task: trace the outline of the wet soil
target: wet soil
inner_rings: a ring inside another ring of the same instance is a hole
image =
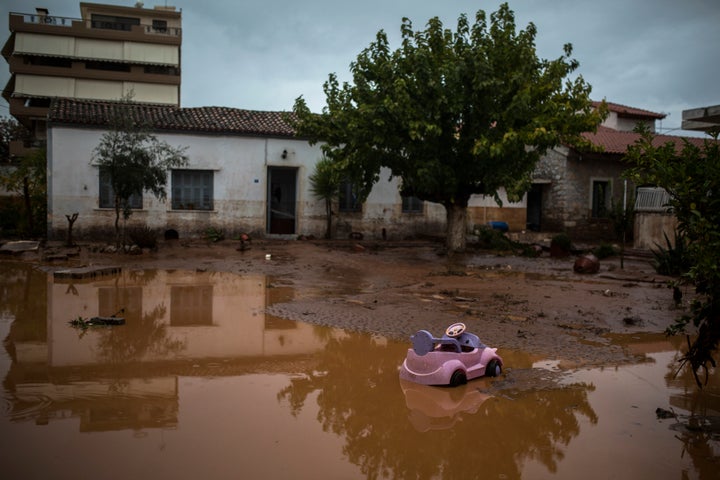
[[[371,333],[406,341],[418,329],[425,329],[439,337],[450,323],[463,322],[487,344],[505,349],[519,350],[557,361],[560,368],[632,363],[637,359],[632,352],[610,339],[613,333],[662,332],[685,311],[683,305],[676,305],[666,283],[671,279],[655,274],[649,258],[624,256],[623,261],[618,257],[603,260],[597,274],[578,274],[573,271],[575,257],[551,258],[546,253],[534,259],[479,250],[449,257],[442,252],[442,245],[433,242],[271,241],[254,241],[244,252],[237,241],[208,242],[170,241],[161,243],[157,249],[136,255],[103,252],[97,244],[70,249],[50,245],[38,251],[23,254],[24,259],[43,262],[48,267],[119,265],[131,269],[159,268],[233,272],[242,275],[268,275],[270,288],[291,287],[294,293],[287,301],[273,304],[267,312],[277,317]]]

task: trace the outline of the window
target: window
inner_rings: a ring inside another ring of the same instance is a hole
[[[423,201],[414,196],[402,196],[402,213],[423,213]]]
[[[101,168],[99,176],[99,208],[115,208],[115,195],[111,183],[111,174],[106,170]],[[128,200],[129,208],[136,209],[142,209],[143,200],[141,192],[140,194],[132,194]]]
[[[180,73],[178,68],[170,66],[150,65],[146,65],[144,68],[144,73],[148,74],[152,74],[171,75],[178,76]]]
[[[610,207],[611,192],[610,191],[610,182],[606,180],[593,180],[592,185],[592,218],[606,218]]]
[[[37,66],[46,66],[66,68],[72,68],[72,61],[67,58],[50,57],[34,56],[26,56],[23,60],[25,64]]]
[[[167,21],[163,20],[154,20],[156,19],[152,20],[152,27],[153,31],[165,33],[167,32]]]
[[[213,210],[213,171],[205,170],[172,170],[172,209],[177,210]]]
[[[339,190],[339,212],[358,212],[362,210],[360,202],[358,202],[357,194],[357,190],[353,184],[350,181],[346,180],[341,182]]]
[[[121,63],[114,62],[96,61],[88,61],[84,64],[86,69],[95,70],[111,71],[124,72],[130,72],[131,70],[130,65]]]
[[[134,18],[108,15],[92,14],[91,19],[91,24],[92,28],[106,29],[127,31],[131,31],[133,25],[140,25],[140,18]]]

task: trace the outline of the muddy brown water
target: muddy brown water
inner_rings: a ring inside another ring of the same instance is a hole
[[[119,274],[88,280],[59,279],[27,264],[0,261],[0,314],[2,397],[0,416],[0,477],[9,479],[62,478],[144,479],[415,478],[598,478],[717,478],[720,461],[720,438],[714,423],[720,414],[720,382],[714,371],[707,388],[699,393],[687,371],[674,376],[680,343],[658,334],[608,334],[607,341],[645,360],[635,365],[562,371],[555,360],[499,348],[507,366],[501,378],[476,380],[457,388],[428,387],[399,381],[398,371],[409,342],[282,319],[265,313],[270,304],[293,301],[294,291],[289,287],[274,288],[267,276],[179,270],[124,270]],[[119,315],[127,321],[121,326],[80,328],[69,325],[70,320]],[[658,419],[657,407],[675,416]]]

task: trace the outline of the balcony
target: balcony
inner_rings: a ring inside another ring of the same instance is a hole
[[[132,34],[165,36],[166,37],[181,37],[182,29],[178,27],[169,27],[165,25],[148,23],[130,24],[126,22],[84,19],[51,15],[11,12],[9,24],[11,32],[21,31],[26,32],[48,32],[50,28],[55,27],[59,29],[68,28],[68,35],[72,29],[74,35],[82,31],[86,33],[80,36],[106,37],[97,32],[102,30]],[[54,33],[63,34],[61,30],[53,29]],[[96,32],[88,36],[88,32]]]

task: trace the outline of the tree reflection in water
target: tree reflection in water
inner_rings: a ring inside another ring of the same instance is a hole
[[[464,413],[452,428],[419,432],[413,427],[399,384],[397,360],[404,357],[406,347],[375,342],[370,336],[354,336],[331,340],[320,355],[317,369],[310,374],[293,379],[289,385],[278,393],[278,401],[288,401],[293,415],[298,415],[310,395],[317,392],[318,418],[324,430],[344,437],[343,452],[352,463],[359,466],[366,478],[424,478],[439,477],[449,479],[520,477],[523,461],[532,459],[541,462],[552,473],[564,455],[564,448],[580,431],[580,415],[595,425],[598,418],[588,402],[587,394],[595,388],[590,385],[581,384],[531,391],[503,392],[503,398],[493,397],[484,402],[475,413]],[[466,388],[476,388],[489,385],[482,380],[470,382]]]
[[[698,388],[691,370],[686,364],[679,372],[677,366],[681,354],[679,352],[668,366],[668,370],[665,377],[668,386],[673,387],[677,393],[671,395],[669,401],[670,405],[689,412],[689,415],[680,415],[669,421],[674,423],[668,426],[679,433],[675,437],[682,442],[682,449],[681,456],[689,456],[700,480],[717,478],[718,472],[717,467],[720,462],[720,380],[716,370],[711,373],[707,382],[702,389]]]
[[[161,321],[166,316],[167,309],[162,303],[149,312],[142,314],[136,319],[129,320],[124,328],[109,328],[103,329],[98,345],[99,361],[115,364],[120,364],[140,361],[149,354],[153,354],[163,357],[179,353],[186,348],[186,343],[168,336],[167,325]]]

